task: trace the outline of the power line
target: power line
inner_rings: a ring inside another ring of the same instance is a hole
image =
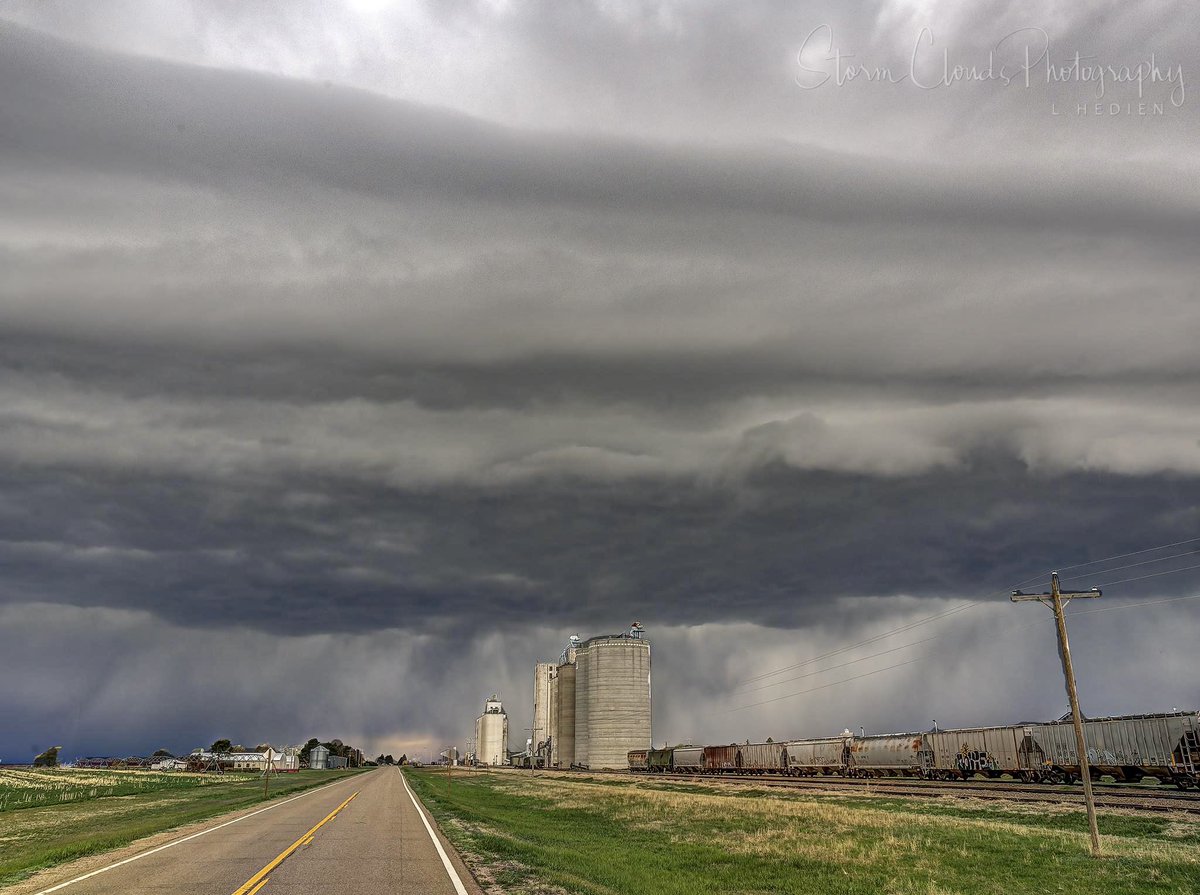
[[[833,682],[731,709],[727,712],[739,711],[803,695],[847,683],[879,673],[915,663],[926,657],[922,655],[906,661]],[[1200,599],[1200,593],[1188,596],[1147,601],[1134,601],[1116,605],[1084,610],[1077,610],[1071,613],[1072,617],[1099,612],[1119,611],[1157,605]],[[946,635],[942,634],[848,662],[840,665],[802,675],[798,679],[846,667],[868,659],[935,640]],[[1002,626],[1009,632],[1023,628],[1041,627],[1040,623]]]
[[[1118,605],[1082,610],[1077,610],[1071,613],[1072,617],[1079,615],[1089,614],[1135,608],[1200,599],[1200,593],[1188,596],[1147,601],[1135,601]]]
[[[740,684],[749,684],[805,667],[814,663],[858,648],[876,643],[887,638],[977,607],[981,605],[986,605],[985,601],[991,597],[1006,595],[1009,590],[991,593],[976,600],[970,601],[846,646],[838,648],[790,665],[744,678]],[[1114,555],[1083,563],[1062,567],[1058,571],[1084,568],[1090,566],[1188,544],[1200,542],[1200,537],[1196,537],[1121,554]],[[1177,555],[1106,569],[1097,570],[1096,574],[1103,574],[1140,565],[1149,564],[1191,554],[1196,551],[1189,551]],[[1050,572],[1045,572],[1021,582],[1011,589],[1017,589],[1040,580]],[[1140,577],[1146,578],[1178,571],[1200,568],[1198,565]],[[1139,580],[1142,578],[1131,578],[1107,583],[1105,586]],[[862,661],[870,657],[864,657],[856,661]],[[851,662],[836,667],[844,667]],[[810,675],[802,675],[796,680]],[[882,655],[889,651],[874,655]]]
[[[1096,570],[1095,574],[1106,574],[1117,571],[1166,561],[1187,556],[1194,556],[1198,551],[1195,549],[1154,559],[1141,561],[1120,566]],[[1080,578],[1078,575],[1068,577],[1075,578]]]
[[[1121,559],[1154,551],[1179,546],[1186,544],[1200,542],[1200,537],[1197,537],[1172,543],[1165,544],[1123,554],[1115,555],[1104,558],[1070,566],[1061,567],[1058,571],[1060,572],[1106,562],[1117,559]]]
[[[780,696],[728,710],[729,713],[764,705],[782,700],[791,698],[853,681],[904,666],[913,664],[924,657],[919,656],[908,660],[838,681],[825,684],[795,693]]]
[[[1145,578],[1156,578],[1160,575],[1174,575],[1175,572],[1186,572],[1195,569],[1200,569],[1200,564],[1183,566],[1179,569],[1169,569],[1164,572],[1151,572],[1150,575],[1140,575],[1135,578],[1121,578],[1120,581],[1109,581],[1099,585],[1099,587],[1106,588],[1111,587],[1115,584],[1125,584],[1131,581],[1141,581]]]
[[[821,660],[870,644],[948,616],[984,605],[982,602],[967,602],[955,607],[898,627],[847,646],[824,653],[801,662],[746,678],[741,683],[750,683],[800,668]]]
[[[939,639],[942,635],[934,636],[848,661],[841,664],[822,669],[811,671],[795,677],[784,679],[745,690],[737,690],[733,691],[735,695],[757,692],[781,685],[854,665],[860,662],[886,655]]]

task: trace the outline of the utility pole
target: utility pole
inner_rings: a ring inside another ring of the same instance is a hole
[[[1101,848],[1085,739],[1063,608],[1072,599],[1099,598],[1102,594],[1099,588],[1094,588],[1089,591],[1060,591],[1058,572],[1054,570],[1051,574],[1051,592],[1042,594],[1024,594],[1019,590],[1012,593],[1011,598],[1013,602],[1036,600],[1050,606],[1055,618],[1059,648],[1075,733],[1081,780],[1083,787],[1090,832],[1093,858],[1101,855]]]

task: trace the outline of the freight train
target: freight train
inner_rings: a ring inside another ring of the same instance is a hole
[[[1068,719],[1054,722],[909,733],[862,736],[847,731],[839,736],[771,743],[694,746],[629,751],[629,771],[645,773],[836,775],[855,777],[905,776],[942,780],[1008,776],[1030,783],[1073,783],[1081,778],[1074,727]],[[1137,782],[1148,776],[1183,789],[1200,786],[1200,712],[1178,712],[1089,719],[1083,725],[1092,779],[1108,775],[1121,782]]]

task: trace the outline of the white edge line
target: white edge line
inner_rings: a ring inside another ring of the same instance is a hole
[[[47,895],[67,887],[183,843],[255,816],[264,812],[314,794],[337,784],[347,782],[348,777],[312,789],[295,796],[259,809],[251,813],[189,835],[90,872],[40,891],[33,895]]]
[[[455,888],[457,895],[469,895],[451,861],[448,857],[419,803],[412,791],[403,772],[398,769],[407,792],[417,810],[428,833]]]

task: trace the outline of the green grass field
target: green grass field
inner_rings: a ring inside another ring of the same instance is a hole
[[[43,868],[83,856],[121,847],[139,838],[263,802],[263,780],[257,775],[203,775],[133,771],[60,770],[40,771],[0,771],[0,869],[0,886],[10,885]],[[270,779],[270,798],[291,794],[359,771],[305,771],[295,774],[281,774]]]
[[[449,787],[443,771],[409,770],[413,786],[481,880],[513,893],[567,892],[594,895],[691,895],[695,893],[812,893],[816,895],[962,895],[1167,893],[1193,895],[1200,891],[1200,819],[1189,815],[1101,814],[1105,858],[1090,859],[1084,814],[1048,804],[889,799],[755,791],[726,786],[692,786],[637,780],[531,777],[514,773],[456,773]]]

